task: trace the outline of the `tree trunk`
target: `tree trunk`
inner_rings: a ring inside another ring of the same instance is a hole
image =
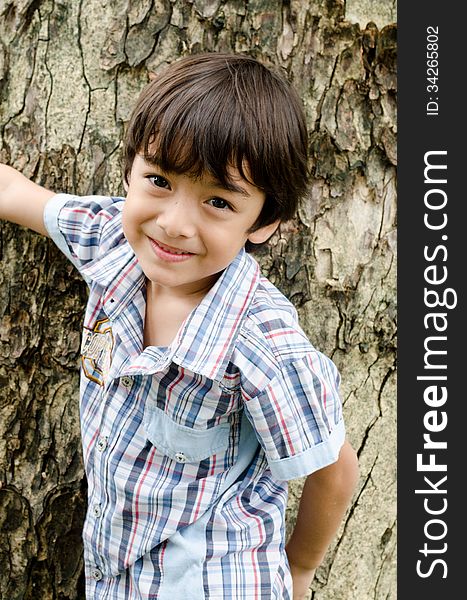
[[[264,272],[297,306],[303,327],[315,345],[334,359],[340,370],[348,436],[359,455],[361,477],[351,507],[313,583],[311,597],[317,600],[395,600],[396,401],[395,396],[395,220],[396,106],[394,2],[375,2],[375,14],[365,14],[372,2],[335,0],[54,0],[3,0],[0,4],[0,159],[54,191],[123,194],[119,154],[123,129],[136,97],[149,77],[178,56],[204,50],[245,52],[276,66],[288,75],[303,99],[309,124],[313,182],[310,195],[294,220],[282,226],[270,245],[257,255]],[[0,222],[0,598],[6,600],[83,599],[81,530],[86,503],[79,433],[78,404],[78,362],[81,323],[87,291],[78,274],[50,241],[16,226]],[[301,481],[292,483],[287,518],[288,531],[293,527]]]

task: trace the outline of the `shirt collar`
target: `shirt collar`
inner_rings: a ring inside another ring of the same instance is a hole
[[[171,346],[174,351],[172,361],[185,368],[219,382],[225,373],[233,351],[236,340],[245,316],[250,306],[260,279],[260,271],[258,263],[242,249],[208,293],[197,308],[191,313],[179,331]]]
[[[122,234],[121,242],[102,257],[89,263],[81,269],[82,275],[87,281],[97,283],[103,288],[102,299],[104,310],[110,319],[115,319],[134,297],[135,293],[143,287],[145,280],[143,271],[130,245]]]

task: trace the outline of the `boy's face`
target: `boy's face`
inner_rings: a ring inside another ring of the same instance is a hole
[[[232,192],[207,175],[195,179],[185,174],[165,173],[156,165],[146,162],[141,155],[137,155],[132,166],[123,213],[123,229],[125,236],[133,249],[147,278],[156,285],[175,295],[184,296],[204,295],[212,286],[222,271],[230,264],[248,239],[253,243],[261,243],[268,239],[277,227],[277,222],[250,233],[250,229],[260,215],[265,199],[264,193],[244,180],[234,168],[230,172],[237,189]]]

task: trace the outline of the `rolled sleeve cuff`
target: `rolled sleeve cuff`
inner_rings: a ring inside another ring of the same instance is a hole
[[[61,210],[70,199],[72,197],[67,194],[57,194],[49,199],[44,210],[44,224],[51,238],[63,253],[73,262],[74,262],[65,238],[59,228],[58,221],[58,217]]]
[[[59,216],[62,209],[73,197],[71,194],[57,194],[49,199],[44,210],[44,224],[52,240],[63,253],[78,270],[80,270],[80,266],[79,262],[71,252],[65,237],[59,227]]]
[[[308,475],[315,471],[327,466],[337,461],[339,453],[345,439],[345,430],[344,421],[341,419],[331,433],[327,440],[317,445],[312,447],[298,455],[276,460],[268,460],[269,467],[274,477],[280,480],[291,480]]]

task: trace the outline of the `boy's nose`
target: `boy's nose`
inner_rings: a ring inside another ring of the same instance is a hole
[[[164,231],[168,237],[174,238],[181,237],[190,238],[194,236],[196,231],[194,215],[189,203],[181,200],[173,200],[169,205],[165,206],[163,211],[158,216],[157,220],[158,224]]]

